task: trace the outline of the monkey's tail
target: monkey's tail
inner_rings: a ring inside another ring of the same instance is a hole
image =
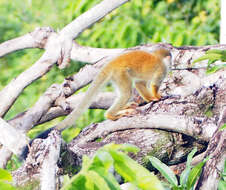
[[[77,108],[78,109],[75,109],[62,121],[58,124],[56,125],[55,129],[62,131],[68,127],[69,127],[74,124],[75,120],[87,109],[88,109],[91,104],[93,100],[96,96],[100,89],[111,77],[111,73],[108,73],[108,69],[104,69],[107,67],[105,66],[96,77],[91,84],[91,85],[86,92],[82,100],[79,104]]]

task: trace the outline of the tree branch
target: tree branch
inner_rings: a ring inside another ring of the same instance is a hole
[[[56,187],[57,179],[56,181],[58,166],[57,168],[57,164],[59,157],[60,150],[61,144],[61,138],[59,132],[55,131],[53,131],[49,136],[45,142],[46,150],[41,154],[45,155],[45,157],[43,161],[41,172],[41,190],[55,190],[56,188]]]
[[[118,1],[110,0],[103,0],[103,1],[92,8],[88,11],[84,13],[78,17],[73,21],[65,27],[64,27],[60,33],[66,36],[71,39],[71,40],[75,38],[82,32],[94,23],[95,23],[106,15],[108,14],[115,9],[125,3],[129,1],[130,0],[116,0]]]
[[[7,123],[7,122],[0,118],[0,132],[1,130],[0,136],[0,140],[1,144],[5,145],[7,148],[15,154],[19,154],[22,150],[22,149],[28,142],[28,141],[25,135],[22,133],[18,131]],[[18,146],[15,146],[16,145]]]
[[[198,190],[207,190],[205,189],[217,190],[221,172],[223,172],[225,162],[226,158],[226,130],[222,131],[218,130],[213,136],[210,141],[206,152],[205,157],[209,156],[210,158],[206,163],[204,167],[196,188]],[[222,110],[218,124],[219,124],[219,128],[225,123],[226,123],[226,106],[224,106]]]
[[[16,51],[28,48],[44,48],[46,41],[51,34],[52,33],[54,32],[52,28],[48,27],[43,27],[41,28],[36,28],[34,31],[17,38],[10,40],[0,44],[0,57],[2,57],[6,55],[15,51]]]

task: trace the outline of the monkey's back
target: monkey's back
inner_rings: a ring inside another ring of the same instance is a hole
[[[127,72],[133,77],[144,79],[149,79],[152,74],[152,73],[157,71],[158,70],[164,70],[164,65],[159,57],[147,52],[138,50],[134,51],[123,54],[118,57],[114,59],[108,64],[109,70],[114,70],[114,72]]]

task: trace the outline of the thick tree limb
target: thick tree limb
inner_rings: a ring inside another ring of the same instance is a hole
[[[30,152],[31,150],[32,154],[29,154],[24,165],[16,171],[13,172],[14,183],[17,185],[22,185],[26,184],[30,179],[31,181],[31,176],[36,180],[40,181],[41,185],[41,189],[53,189],[54,186],[55,188],[56,181],[55,179],[58,168],[56,163],[57,163],[59,157],[59,153],[61,144],[61,138],[59,132],[55,131],[52,131],[49,135],[49,137],[44,141],[39,139],[35,140],[32,146]],[[40,175],[41,177],[41,182],[40,179]]]
[[[73,35],[73,38],[77,37],[81,31],[82,31],[117,7],[129,0],[121,0],[119,1],[104,1],[96,6],[96,7],[80,16],[78,20],[80,21],[85,18],[87,20],[80,26],[76,18],[75,21],[60,32],[60,35],[56,35],[51,28],[46,28],[43,30],[40,28],[36,29],[33,33],[25,35],[16,39],[0,44],[0,50],[7,47],[8,50],[1,51],[2,53],[0,56],[2,56],[14,51],[26,48],[33,47],[45,48],[47,50],[40,59],[31,67],[19,76],[9,84],[0,92],[0,98],[2,102],[0,109],[0,116],[4,116],[13,104],[16,99],[20,94],[24,88],[45,74],[53,65],[57,60],[60,66],[60,67],[64,67],[68,62],[70,58],[72,45],[72,39],[68,36]],[[97,11],[97,7],[103,9],[102,12]],[[10,152],[5,153],[7,158]],[[12,96],[8,96],[9,93]]]
[[[58,167],[57,166],[57,162],[58,162],[61,144],[61,138],[58,131],[53,131],[50,135],[45,142],[46,146],[46,150],[41,154],[45,155],[45,159],[43,161],[41,172],[41,190],[55,190],[57,181],[56,179]]]
[[[18,131],[7,123],[7,122],[0,118],[0,129],[1,133],[0,134],[0,142],[4,145],[15,154],[17,154],[21,152],[23,147],[26,146],[26,145],[28,141],[26,138],[26,136],[22,133]],[[16,143],[19,146],[15,146]]]
[[[53,45],[51,49],[51,50],[44,53],[42,57],[33,65],[8,84],[0,93],[1,104],[0,109],[0,116],[4,116],[5,114],[9,109],[20,94],[24,89],[26,87],[34,81],[36,80],[48,72],[56,61],[58,56],[54,55],[57,51],[55,47]]]
[[[207,86],[212,84],[219,78],[219,74],[220,73],[206,77],[205,76],[205,80],[202,80],[196,77],[198,81],[197,85],[194,90],[194,86],[190,84],[181,87],[177,87],[177,85],[175,81],[181,80],[180,83],[185,83],[188,81],[192,80],[194,85],[194,79],[195,75],[191,73],[192,72],[184,71],[175,71],[176,76],[175,74],[176,79],[175,80],[171,78],[167,81],[165,83],[162,87],[164,89],[163,92],[165,91],[165,95],[170,94],[177,92],[179,95],[186,94],[186,96],[199,88],[200,86],[205,85]],[[83,69],[77,74],[73,76],[73,79],[70,78],[67,80],[62,84],[65,96],[66,95],[67,96],[71,94],[92,80],[92,79],[98,71],[95,68],[93,71],[93,66],[89,65]],[[68,108],[67,104],[62,105],[63,104],[60,105],[65,111],[56,107],[53,107],[52,110],[54,110],[55,114],[54,114],[50,112],[48,113],[48,117],[45,119],[40,118],[40,121],[44,120],[45,121],[60,115],[64,115],[68,113],[68,111],[72,110],[73,108],[69,106]],[[33,124],[27,120],[29,122],[21,122],[24,124],[20,124],[21,129],[28,130],[34,125],[35,125],[39,124],[38,119],[36,119]],[[44,110],[38,114],[37,115],[38,112],[37,108],[34,108],[34,114],[30,115],[30,114],[31,113],[27,114],[27,118],[32,118],[41,114],[43,116],[45,115]],[[36,105],[48,105],[50,106],[52,104],[51,102],[56,100],[57,104],[56,105],[60,102],[62,102],[62,98],[60,96],[58,99],[54,99],[48,104],[44,101],[42,102],[44,103],[39,103]],[[210,132],[215,130],[214,129],[213,127],[212,130],[207,129],[206,132]],[[24,121],[24,117],[20,117],[21,121]],[[152,48],[156,48],[156,46],[148,46]],[[101,62],[97,63],[101,65],[103,64],[102,60]],[[30,128],[26,129],[25,124]],[[182,73],[182,76],[178,75],[178,73]],[[224,77],[224,73],[222,73],[221,77]],[[210,104],[213,99],[210,98]],[[202,72],[197,73],[202,73],[199,75],[203,76]],[[200,100],[202,100],[203,99],[201,95]],[[45,106],[47,111],[48,110],[48,106],[47,107]],[[190,73],[191,80],[189,77],[188,77]],[[63,92],[58,92],[59,95]],[[206,138],[209,138],[210,133]],[[205,83],[204,83],[199,81],[205,81]],[[192,109],[196,109],[194,106]],[[169,87],[172,89],[167,89]],[[192,108],[187,108],[188,110]],[[177,51],[177,50],[174,50],[174,52]],[[180,90],[175,90],[175,89],[179,89]],[[181,114],[183,114],[183,109],[182,112]],[[146,48],[147,50],[147,47],[143,47]],[[184,133],[186,133],[185,130]],[[89,73],[88,75],[86,74]],[[84,80],[81,79],[86,79]],[[212,93],[211,91],[210,94]],[[64,102],[64,97],[63,100]]]
[[[41,28],[36,28],[34,31],[17,38],[7,41],[1,44],[0,45],[0,57],[1,57],[10,53],[16,51],[23,49],[30,48],[44,48],[46,41],[50,35],[50,34],[54,32],[52,28],[48,27],[45,27]]]
[[[203,114],[205,109],[214,102],[214,96],[216,100],[221,99],[214,104],[214,115],[219,113],[219,106],[225,103],[224,94],[225,96],[225,71],[222,71],[210,76],[206,76],[201,68],[200,70],[196,70],[195,74],[197,82],[195,88],[191,86],[192,84],[183,80],[185,76],[190,76],[186,79],[189,80],[194,79],[194,74],[188,71],[175,71],[175,80],[172,76],[161,86],[161,91],[165,92],[164,97],[171,92],[175,91],[176,88],[180,88],[180,90],[176,90],[179,94],[183,92],[183,96],[181,98],[175,97],[168,97],[159,102],[149,104],[144,107],[139,108],[141,112],[139,115],[129,118],[123,118],[115,122],[106,121],[91,128],[89,133],[87,134],[82,133],[79,138],[72,142],[69,150],[74,154],[80,153],[83,154],[82,150],[91,153],[103,144],[104,142],[97,144],[94,139],[100,138],[104,138],[111,134],[115,133],[117,137],[124,138],[130,142],[123,134],[119,135],[118,131],[131,131],[135,128],[146,131],[146,128],[153,128],[153,126],[169,130],[175,129],[174,127],[166,126],[163,121],[161,121],[163,115],[168,117],[167,123],[171,123],[171,118],[175,119],[175,125],[178,126],[177,130],[186,134],[208,141],[216,129],[217,127],[214,119],[208,119]],[[63,87],[71,89],[73,86],[73,90],[68,91],[67,95],[80,88],[85,85],[88,81],[93,79],[88,77],[82,83],[74,83],[74,80],[68,79],[69,83],[64,82]],[[69,105],[69,109],[76,105],[70,105],[70,98],[65,102],[64,98],[57,96],[55,97],[60,97],[54,102],[60,106],[67,110]],[[138,131],[134,131],[136,133],[128,135],[132,137],[137,137]],[[92,65],[88,68],[92,71]],[[159,124],[153,123],[153,121],[159,122]],[[160,113],[155,113],[157,109]],[[145,139],[154,139],[149,137]],[[106,140],[106,143],[112,141]],[[74,75],[78,77],[82,75]],[[76,95],[77,99],[80,96]],[[215,85],[217,87],[210,87]],[[168,115],[165,113],[172,113]],[[184,116],[187,114],[191,116]],[[95,74],[98,71],[94,71]],[[181,85],[178,87],[178,83]],[[100,62],[99,64],[104,64]]]
[[[88,27],[95,23],[113,10],[125,3],[129,1],[127,0],[116,0],[118,1],[110,0],[103,0],[103,1],[92,8],[88,11],[84,13],[78,17],[73,21],[65,27],[64,27],[60,33],[64,34],[66,36],[71,39],[71,40],[75,38]]]
[[[0,109],[0,116],[4,116],[4,115],[8,110],[25,87],[31,83],[35,80],[39,78],[47,72],[58,59],[59,66],[63,68],[67,64],[70,58],[72,45],[72,40],[80,34],[84,30],[97,21],[116,8],[122,4],[127,2],[129,0],[112,1],[114,0],[105,0],[100,3],[93,8],[81,15],[77,18],[70,24],[63,28],[59,35],[57,35],[50,30],[51,35],[48,36],[47,43],[40,46],[45,47],[46,51],[40,59],[40,60],[26,71],[20,75],[13,81],[4,88],[0,93],[0,99],[4,102]],[[14,50],[22,49],[30,46],[34,46],[34,41],[31,40],[30,36],[26,35],[23,37],[19,38],[14,41],[6,42],[0,45],[1,48],[11,47],[11,50],[2,54],[4,55]],[[27,41],[26,45],[22,46],[20,45],[22,40]],[[43,35],[40,35],[42,40],[43,43]],[[12,44],[16,43],[15,48]],[[10,97],[5,94],[11,94]]]
[[[198,184],[196,188],[198,190],[205,190],[207,189],[216,190],[218,186],[219,178],[220,180],[220,175],[224,168],[224,164],[226,160],[226,130],[222,131],[218,130],[211,139],[208,146],[205,156],[205,157],[209,156],[210,158],[205,165],[200,178],[198,182]],[[222,110],[219,122],[219,128],[224,124],[226,123],[226,105],[225,105]]]
[[[187,147],[182,150],[177,152],[179,144],[185,145],[185,141],[192,142],[191,147],[200,141],[208,142],[216,130],[221,109],[226,103],[225,89],[226,85],[226,74],[225,70],[210,76],[205,76],[205,70],[206,62],[204,61],[194,67],[192,64],[193,60],[204,54],[205,51],[211,49],[226,49],[226,45],[219,45],[199,47],[186,47],[176,48],[168,44],[163,44],[139,46],[128,49],[102,49],[87,47],[83,47],[71,41],[76,37],[85,29],[117,7],[129,0],[112,1],[114,0],[105,0],[89,11],[77,18],[70,24],[65,27],[59,34],[48,28],[46,30],[38,29],[32,33],[10,41],[0,44],[0,57],[16,50],[32,47],[44,48],[47,50],[40,59],[30,68],[20,75],[3,89],[0,93],[1,104],[0,109],[0,116],[4,116],[25,87],[42,76],[50,69],[57,60],[60,67],[66,66],[70,58],[97,64],[92,65],[88,65],[75,75],[65,80],[63,84],[54,86],[45,94],[39,100],[31,109],[11,120],[8,124],[3,120],[0,124],[4,138],[0,136],[0,140],[4,145],[0,151],[0,166],[4,166],[8,157],[11,154],[7,148],[17,154],[24,144],[25,137],[21,138],[21,131],[25,132],[34,126],[62,115],[66,115],[73,109],[77,109],[77,105],[71,102],[81,100],[81,94],[69,97],[75,92],[92,81],[102,66],[116,55],[124,51],[129,51],[137,49],[151,51],[157,47],[164,47],[170,49],[173,55],[173,68],[182,69],[186,69],[183,71],[173,71],[170,77],[166,79],[161,88],[163,95],[163,99],[158,102],[148,104],[142,107],[137,108],[137,114],[132,117],[124,117],[115,122],[107,121],[88,127],[75,139],[69,145],[67,150],[72,156],[68,157],[75,162],[84,154],[92,155],[95,150],[104,144],[114,141],[120,143],[128,142],[141,147],[143,151],[136,159],[142,162],[145,155],[151,153],[158,155],[163,159],[167,158],[168,163],[172,160],[176,163],[181,162],[188,151]],[[31,149],[30,157],[33,153],[33,159],[27,160],[24,166],[14,173],[14,179],[18,184],[26,181],[31,177],[39,176],[41,167],[45,168],[49,158],[53,164],[51,175],[51,184],[46,184],[44,179],[41,186],[44,188],[54,188],[54,177],[56,170],[56,163],[59,152],[60,137],[56,134],[51,140],[50,144],[55,145],[55,157],[44,157],[50,152],[49,147],[43,151],[41,142],[48,144],[48,141],[37,140],[32,147],[39,147],[39,151]],[[91,105],[107,108],[115,98],[105,95],[97,97],[97,100]],[[215,136],[221,144],[224,143],[225,133]],[[210,166],[215,166],[223,160],[225,154],[222,154],[215,163],[211,162]],[[11,139],[16,138],[7,143],[5,138],[7,134],[8,130]],[[154,147],[156,144],[163,148],[153,153]],[[206,113],[210,109],[213,115],[207,118]],[[218,145],[221,147],[216,146],[217,153],[225,147]],[[172,133],[168,134],[166,131],[172,131],[181,133],[182,134]],[[203,151],[203,146],[200,145],[199,151]],[[101,137],[102,142],[95,142]],[[1,49],[7,47],[8,50],[1,51]],[[102,100],[110,102],[102,104]],[[164,143],[160,144],[161,139],[164,139]],[[48,173],[43,170],[44,176]],[[216,139],[212,139],[213,141],[216,145]],[[23,142],[18,144],[18,139]],[[163,129],[159,131],[152,129]],[[216,155],[214,151],[210,154]],[[41,164],[44,159],[44,166]],[[217,176],[216,169],[214,175]],[[15,125],[15,129],[11,127]]]

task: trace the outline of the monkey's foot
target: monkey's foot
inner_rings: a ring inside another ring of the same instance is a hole
[[[107,119],[115,121],[115,120],[119,119],[117,115],[113,115],[107,114],[105,116]]]
[[[114,121],[122,117],[131,117],[138,114],[139,113],[140,113],[139,111],[135,109],[129,108],[130,109],[125,109],[120,111],[115,115],[109,114],[109,113],[105,115],[106,118]]]
[[[140,112],[138,110],[130,108],[131,109],[126,109],[122,110],[117,113],[118,118],[125,117],[131,117],[136,115]]]
[[[151,101],[159,101],[161,99],[161,95],[159,94],[154,95],[156,96],[151,97]]]
[[[139,105],[139,104],[133,101],[133,102],[128,103],[124,108],[125,109],[136,109]]]

